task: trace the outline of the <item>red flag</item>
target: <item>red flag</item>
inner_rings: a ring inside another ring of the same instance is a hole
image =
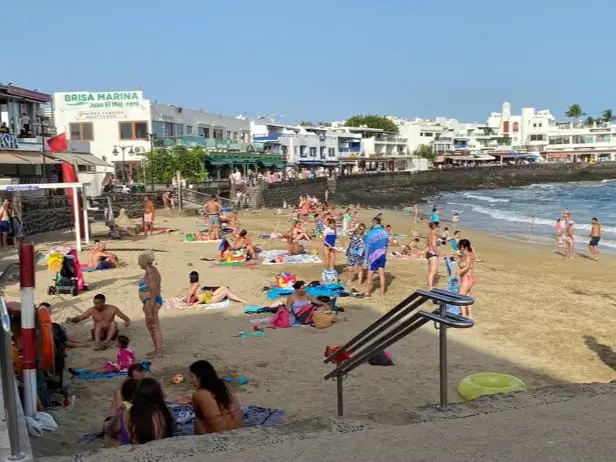
[[[68,150],[68,146],[65,133],[62,133],[47,140],[49,148],[51,152],[60,152]]]

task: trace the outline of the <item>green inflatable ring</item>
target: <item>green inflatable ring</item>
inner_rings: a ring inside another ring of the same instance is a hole
[[[483,372],[470,375],[461,380],[457,389],[459,394],[465,399],[470,401],[482,396],[528,390],[523,381],[516,377],[505,374],[490,372]]]

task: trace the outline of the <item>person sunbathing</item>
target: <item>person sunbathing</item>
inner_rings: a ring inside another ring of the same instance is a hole
[[[119,265],[119,260],[116,254],[107,250],[104,243],[99,240],[94,240],[93,246],[89,253],[89,260],[88,265],[92,268],[102,269],[117,268]]]
[[[425,254],[425,250],[420,247],[420,238],[415,238],[408,243],[409,244],[404,245],[399,253],[401,255],[407,256],[415,258],[419,258]]]
[[[255,250],[250,239],[247,236],[247,230],[243,229],[239,233],[237,237],[229,250],[235,252],[240,251],[244,251],[247,259],[252,259],[256,258]]]
[[[311,239],[305,231],[304,231],[299,222],[294,222],[290,232],[291,236],[293,240],[298,242],[303,240],[307,241],[311,240]]]
[[[243,427],[242,411],[238,400],[232,389],[217,374],[214,368],[208,361],[200,360],[190,365],[190,375],[191,381],[195,388],[192,398],[196,418],[194,431],[195,435],[200,435],[238,429]]]
[[[183,301],[190,306],[197,304],[209,304],[222,302],[227,299],[241,303],[246,304],[249,303],[230,291],[229,287],[225,286],[215,286],[211,287],[207,286],[201,287],[199,280],[199,273],[193,270],[189,275],[189,285],[187,289],[187,294]]]
[[[288,237],[290,238],[287,238],[288,249],[289,255],[299,255],[305,253],[305,250],[303,246],[298,242],[293,239],[294,238]]]

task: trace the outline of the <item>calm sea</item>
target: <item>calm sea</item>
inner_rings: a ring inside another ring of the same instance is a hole
[[[616,251],[616,180],[604,180],[600,182],[553,183],[539,184],[523,187],[449,193],[444,193],[429,199],[430,206],[434,204],[438,205],[443,220],[450,221],[454,211],[460,214],[460,226],[487,230],[514,238],[539,242],[553,242],[555,222],[561,215],[564,208],[568,208],[572,214],[577,242],[587,244],[591,217],[597,217],[602,225],[602,238],[600,247],[606,250]],[[429,207],[425,205],[422,209],[423,214],[429,214]]]

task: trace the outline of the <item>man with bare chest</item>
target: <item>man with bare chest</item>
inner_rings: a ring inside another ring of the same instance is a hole
[[[90,308],[83,314],[75,317],[70,318],[66,321],[73,323],[78,323],[91,317],[95,326],[92,330],[92,334],[95,341],[95,350],[101,350],[106,349],[108,345],[118,334],[118,327],[114,317],[117,316],[124,321],[126,328],[130,325],[131,321],[120,309],[113,305],[106,304],[106,300],[105,296],[101,294],[97,294],[94,298],[94,306]]]

